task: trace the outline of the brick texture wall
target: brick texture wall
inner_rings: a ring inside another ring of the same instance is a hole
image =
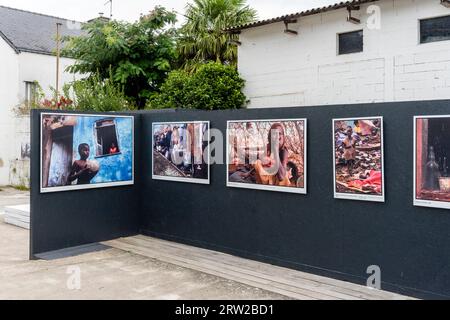
[[[367,22],[373,17],[373,13],[367,11],[370,5],[361,6],[361,11],[352,14],[362,20],[359,26],[346,21],[347,11],[343,9],[307,17],[300,18],[297,24],[291,24],[289,28],[298,31],[298,35],[283,34],[284,24],[279,23],[243,30],[240,37],[242,44],[239,48],[239,71],[247,82],[246,93],[250,101],[249,108],[278,107],[398,101],[450,99],[450,41],[445,41],[423,44],[419,44],[419,19],[450,15],[450,9],[440,5],[439,0],[381,0],[374,3],[380,10],[380,28],[370,28]],[[338,33],[364,30],[364,52],[342,55],[337,55],[337,45]]]

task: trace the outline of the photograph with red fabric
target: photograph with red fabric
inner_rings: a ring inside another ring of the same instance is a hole
[[[344,199],[373,201],[384,202],[384,183],[383,142],[383,117],[375,117],[373,118],[363,118],[333,119],[333,125],[334,147],[333,151],[334,157],[334,175],[335,187],[334,185],[335,198]]]

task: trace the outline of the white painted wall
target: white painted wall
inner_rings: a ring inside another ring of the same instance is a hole
[[[19,67],[20,97],[23,101],[25,97],[25,81],[38,81],[40,85],[48,97],[52,97],[52,93],[50,87],[56,88],[56,57],[54,56],[22,52],[19,56]],[[74,81],[76,77],[72,74],[64,72],[66,67],[74,63],[74,60],[65,58],[60,58],[60,90],[63,84]]]
[[[363,5],[359,13],[354,12],[354,16],[362,20],[361,26],[346,22],[347,10],[343,9],[301,18],[298,23],[289,25],[290,29],[300,32],[297,36],[284,34],[284,23],[279,23],[243,30],[240,37],[242,44],[239,48],[239,70],[243,78],[247,81],[245,92],[250,101],[249,108],[321,105],[338,104],[420,100],[450,99],[450,41],[446,41],[424,44],[419,44],[419,19],[450,15],[450,9],[440,5],[439,0],[383,0],[373,3],[381,8],[381,30],[370,30],[367,26],[367,9],[371,4]],[[337,55],[337,34],[364,29],[364,52],[345,55]]]
[[[29,117],[16,117],[12,110],[16,106],[25,100],[25,81],[29,82],[38,81],[45,93],[49,97],[53,96],[49,86],[56,87],[56,60],[55,56],[36,54],[23,52],[18,54],[0,37],[0,186],[12,184],[17,185],[27,184],[29,175],[29,159],[21,159],[21,148],[23,143],[29,142],[30,136],[30,132]],[[65,58],[61,58],[60,65],[60,86],[75,79],[75,75],[64,72],[67,66],[73,64],[74,60]]]
[[[30,181],[30,157],[21,157],[22,149],[23,145],[28,144],[29,146],[31,142],[30,139],[31,134],[30,125],[30,116],[18,116],[13,119],[14,123],[14,139],[9,143],[14,147],[13,153],[11,153],[9,164],[9,178],[8,185],[19,186],[25,186],[29,187]]]
[[[14,154],[14,144],[10,141],[14,141],[14,124],[12,110],[11,112],[12,107],[18,104],[19,99],[18,95],[19,91],[19,71],[18,56],[12,48],[0,37],[0,185],[8,184],[9,180],[10,160],[12,154]]]

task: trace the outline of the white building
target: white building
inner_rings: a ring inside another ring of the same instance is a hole
[[[236,27],[228,31],[240,33],[239,58],[239,70],[246,83],[246,94],[250,101],[249,108],[301,106],[422,100],[450,99],[450,0],[365,0],[342,2],[335,5],[306,11]]]
[[[35,82],[38,82],[47,95],[51,96],[50,87],[56,87],[56,24],[61,23],[61,35],[81,35],[80,24],[59,18],[0,6],[0,185],[14,184],[19,185],[27,185],[29,162],[29,117],[16,117],[12,109],[26,100],[32,99],[35,91]],[[65,68],[75,62],[70,59],[62,58],[60,64],[60,85],[74,80],[74,75],[64,72]]]

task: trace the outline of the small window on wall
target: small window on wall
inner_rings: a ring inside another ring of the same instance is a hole
[[[344,33],[338,35],[338,54],[340,55],[353,53],[362,52],[363,50],[363,30],[359,30],[359,31]]]
[[[37,101],[37,92],[38,86],[37,82],[26,81],[25,84],[25,102],[27,105],[28,106],[34,105]]]
[[[450,40],[450,16],[441,17],[421,20],[420,21],[420,43],[426,43],[439,41]]]
[[[120,147],[118,141],[118,137],[114,120],[100,120],[95,123],[95,133],[97,146],[96,147],[96,156],[99,157],[115,155],[120,153]]]

